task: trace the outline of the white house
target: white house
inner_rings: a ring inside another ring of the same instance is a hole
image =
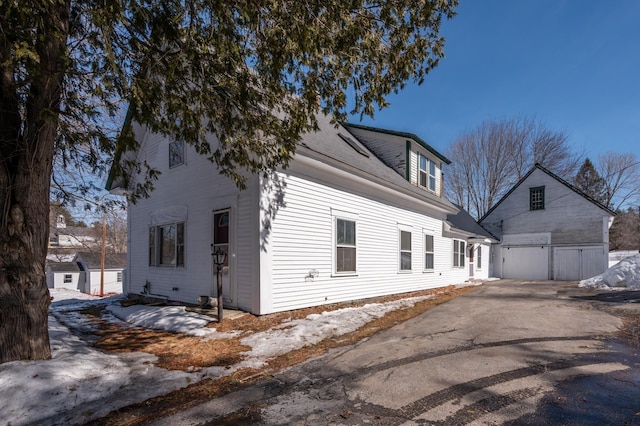
[[[48,261],[46,265],[46,280],[48,288],[54,289],[63,288],[76,290],[80,290],[80,282],[84,283],[84,275],[76,262],[50,262]]]
[[[104,263],[104,276],[102,266],[101,253],[91,252],[78,252],[74,259],[82,272],[84,277],[79,284],[78,289],[84,293],[98,295],[101,291],[101,281],[103,278],[102,287],[103,294],[119,293],[123,293],[123,271],[126,266],[127,257],[125,253],[106,253]]]
[[[615,213],[537,163],[502,199],[479,220],[480,224],[501,241],[493,247],[492,260],[492,275],[503,278],[528,279],[579,280],[600,274],[608,268],[609,232]]]
[[[122,153],[124,159],[134,157],[149,164],[161,172],[151,196],[128,206],[128,265],[125,292],[150,295],[194,304],[199,296],[216,296],[216,277],[211,250],[220,249],[229,254],[222,273],[224,304],[228,307],[263,314],[330,303],[432,288],[463,282],[473,273],[474,278],[488,277],[487,259],[492,236],[476,224],[459,220],[460,209],[443,197],[442,167],[450,162],[416,135],[352,125],[334,127],[326,117],[319,117],[320,132],[305,135],[290,166],[269,176],[248,176],[247,190],[241,191],[228,179],[220,175],[214,165],[185,145],[150,132],[135,123],[131,123],[139,146],[137,152]],[[112,174],[106,187],[114,192],[127,191]],[[470,270],[468,257],[471,252],[474,266]]]

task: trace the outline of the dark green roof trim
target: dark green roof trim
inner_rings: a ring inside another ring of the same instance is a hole
[[[571,184],[542,166],[537,162],[532,169],[526,174],[486,213],[478,220],[478,224],[486,218],[513,192],[537,169],[538,169],[545,173],[576,193],[611,215],[616,217],[616,213]]]
[[[116,145],[116,150],[114,154],[114,157],[105,186],[105,189],[109,191],[112,189],[111,187],[115,178],[115,168],[113,165],[118,163],[124,150],[123,145],[124,144],[118,143]],[[131,126],[133,115],[132,111],[130,106],[128,106],[126,114],[121,133],[129,126]]]
[[[349,123],[344,123],[344,126],[348,127],[352,127],[358,129],[365,130],[397,136],[411,139],[418,143],[422,147],[430,152],[446,164],[451,164],[451,161],[432,147],[422,139],[418,136],[412,133],[395,131],[393,130],[379,128],[357,124]]]
[[[406,160],[405,164],[406,176],[406,180],[410,182],[410,180],[411,160],[410,162],[411,156],[410,154],[411,150],[411,142],[410,140],[406,140]]]

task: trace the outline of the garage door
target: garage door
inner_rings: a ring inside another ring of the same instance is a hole
[[[584,248],[554,248],[554,280],[580,280],[592,277],[605,271],[606,267],[605,261],[604,250],[602,247],[588,247]]]
[[[503,265],[503,278],[514,279],[539,280],[545,280],[549,279],[549,251],[548,247],[502,247]]]

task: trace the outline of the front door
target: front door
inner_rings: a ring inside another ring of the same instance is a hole
[[[231,258],[232,254],[231,248],[232,236],[230,214],[230,209],[213,212],[213,252],[219,249],[227,254],[225,261],[222,267],[221,276],[222,286],[223,302],[226,306],[235,307],[236,304],[234,290],[232,287],[231,273],[229,265],[233,263]],[[214,288],[213,296],[217,296],[217,269],[212,257]]]
[[[469,246],[469,263],[468,261],[469,267],[469,276],[470,278],[474,277],[474,245],[473,243],[469,243],[468,248]]]

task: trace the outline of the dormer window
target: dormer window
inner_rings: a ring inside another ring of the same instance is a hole
[[[436,168],[435,163],[422,154],[418,154],[419,162],[419,173],[418,180],[419,186],[426,188],[434,193],[436,190]]]

